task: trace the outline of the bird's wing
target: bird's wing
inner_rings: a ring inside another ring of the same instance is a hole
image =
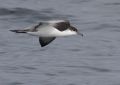
[[[39,27],[43,25],[45,23],[40,22],[36,24],[34,24],[31,26],[30,26],[23,29],[30,32],[34,32],[37,31]]]
[[[70,22],[65,20],[61,20],[57,21],[50,21],[50,24],[54,27],[60,31],[63,31],[69,28],[70,26]]]
[[[42,48],[43,47],[47,45],[53,41],[56,37],[39,37],[39,42]]]
[[[35,32],[39,29],[37,28],[41,28],[39,27],[43,25],[43,23],[41,22],[38,23],[33,25],[25,28],[23,29],[11,30],[10,31],[18,33],[24,33],[31,32]]]
[[[34,32],[41,28],[43,28],[45,26],[52,26],[59,30],[59,31],[63,31],[69,28],[70,26],[70,22],[66,20],[52,20],[50,21],[43,21],[33,25],[24,29],[25,31]]]

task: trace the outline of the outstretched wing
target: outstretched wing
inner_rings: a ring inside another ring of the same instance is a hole
[[[38,23],[24,29],[30,32],[34,32],[38,30],[38,28],[44,24],[45,23],[40,22]]]
[[[38,23],[33,25],[25,28],[23,29],[11,30],[10,31],[18,33],[22,33],[33,32],[37,31],[39,27],[43,25],[43,23],[41,22]]]
[[[39,37],[39,42],[42,48],[43,47],[47,45],[53,41],[56,37]]]

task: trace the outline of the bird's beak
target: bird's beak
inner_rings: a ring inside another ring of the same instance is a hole
[[[77,33],[77,34],[83,37],[84,35],[82,33],[78,32]]]

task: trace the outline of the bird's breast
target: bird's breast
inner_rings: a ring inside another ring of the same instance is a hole
[[[47,27],[43,29],[39,29],[38,31],[34,32],[29,32],[27,33],[35,36],[48,37],[59,37],[64,36],[74,35],[78,34],[74,31],[72,31],[68,29],[64,31],[60,31],[55,28],[51,27],[52,28],[49,27]]]

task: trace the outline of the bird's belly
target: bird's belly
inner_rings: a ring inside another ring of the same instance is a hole
[[[32,32],[28,32],[28,34],[36,36],[47,37],[58,37],[65,36],[76,35],[76,33],[74,32],[68,31],[70,30],[63,31],[53,30],[49,31],[47,30],[43,30],[45,31]]]
[[[48,37],[54,36],[53,35],[49,33],[45,33],[44,31],[44,33],[38,32],[28,32],[28,34],[35,36]]]

